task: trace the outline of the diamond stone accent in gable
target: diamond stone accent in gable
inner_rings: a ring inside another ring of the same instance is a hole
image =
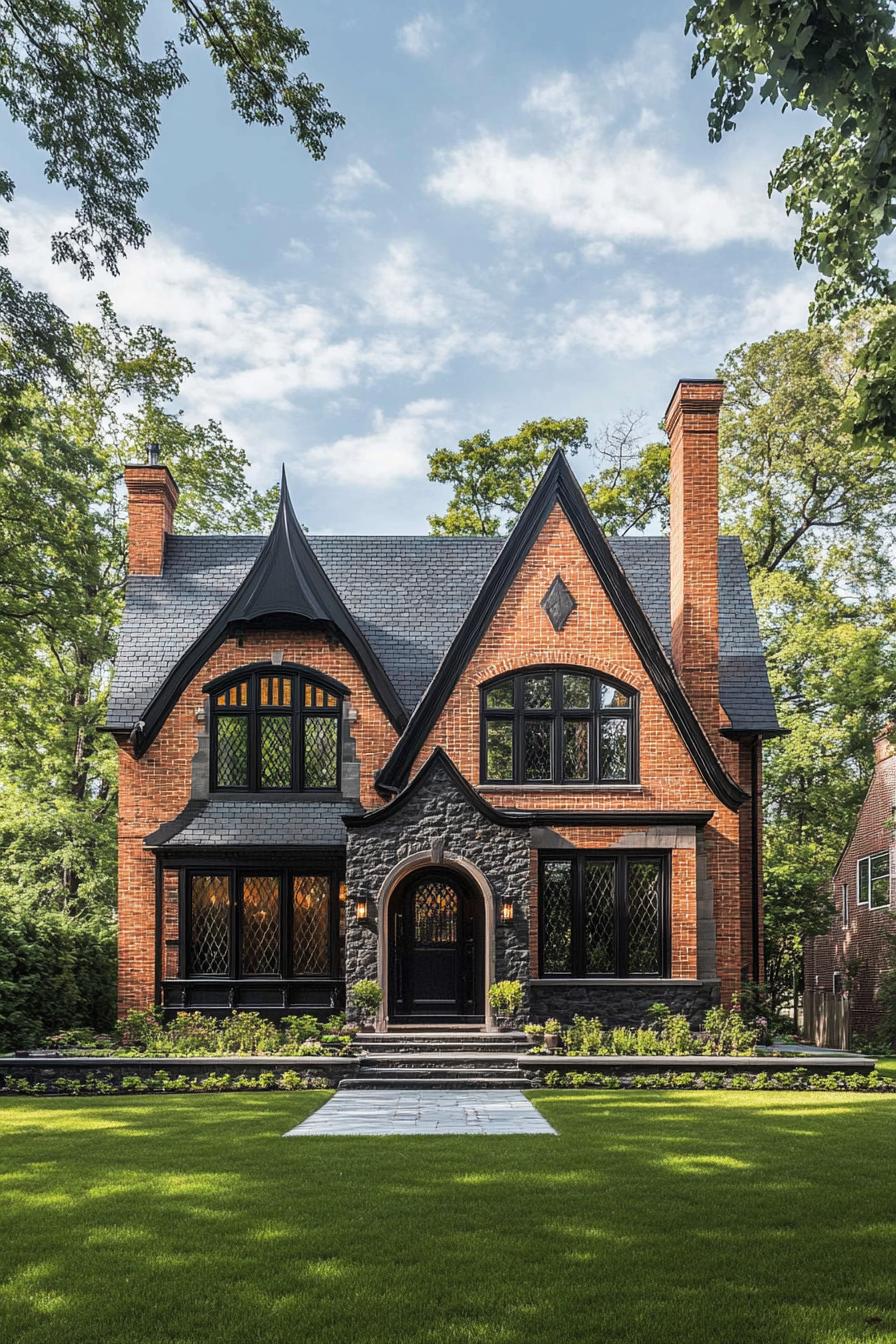
[[[554,628],[558,633],[562,629],[577,604],[559,574],[555,578],[541,602],[542,607]]]

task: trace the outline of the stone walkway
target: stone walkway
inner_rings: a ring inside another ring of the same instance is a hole
[[[555,1131],[520,1090],[446,1089],[410,1089],[404,1090],[350,1090],[336,1095],[283,1137],[418,1135],[472,1134],[481,1135],[540,1134],[555,1135]]]

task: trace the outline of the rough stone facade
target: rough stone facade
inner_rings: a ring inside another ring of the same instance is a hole
[[[604,1024],[615,1026],[638,1026],[644,1021],[647,1010],[655,1002],[662,1001],[675,1013],[683,1013],[694,1027],[701,1027],[706,1010],[719,1002],[719,985],[717,981],[678,982],[667,980],[602,983],[598,981],[556,982],[549,980],[536,980],[531,986],[531,1008],[534,1019],[541,1022],[552,1016],[567,1024],[575,1014],[599,1017]]]
[[[483,816],[444,771],[438,768],[408,799],[404,806],[377,826],[349,831],[346,870],[349,909],[346,925],[346,978],[349,985],[360,978],[380,978],[380,924],[388,915],[379,902],[387,903],[393,887],[386,885],[390,874],[401,863],[419,855],[421,867],[433,864],[451,867],[456,859],[476,866],[489,882],[494,932],[494,973],[489,974],[490,949],[486,947],[486,980],[518,979],[528,987],[530,972],[528,908],[530,849],[529,829],[502,825]],[[500,906],[505,897],[513,900],[514,912],[512,923],[501,923]],[[368,920],[361,923],[352,916],[358,898],[368,901]]]

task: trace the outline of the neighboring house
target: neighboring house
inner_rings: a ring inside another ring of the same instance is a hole
[[[874,772],[851,838],[842,855],[831,883],[835,910],[830,931],[808,941],[804,961],[804,987],[839,994],[849,991],[850,1029],[865,1034],[873,1032],[880,1023],[880,1012],[875,1002],[881,974],[895,959],[888,935],[896,935],[896,910],[893,903],[893,875],[896,870],[896,839],[893,824],[896,807],[896,751],[887,732],[876,738]]]
[[[130,577],[108,723],[120,742],[120,1006],[124,1010],[160,1003],[167,1009],[330,1012],[357,978],[375,977],[385,990],[384,1021],[490,1022],[486,988],[495,979],[522,980],[531,1017],[595,1012],[610,1022],[634,1022],[659,998],[697,1019],[708,1005],[762,974],[760,789],[762,737],[779,732],[740,544],[718,536],[717,432],[723,385],[711,380],[680,383],[666,415],[671,444],[671,536],[606,541],[563,454],[556,455],[508,538],[307,537],[297,522],[284,484],[270,537],[178,536],[173,529],[178,489],[164,465],[128,466]]]

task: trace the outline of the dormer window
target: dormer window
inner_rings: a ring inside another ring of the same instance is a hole
[[[211,784],[212,790],[273,793],[337,791],[340,785],[340,723],[344,688],[325,677],[299,669],[264,667],[242,672],[206,687],[211,696]]]
[[[637,693],[603,674],[569,667],[528,669],[490,682],[481,691],[481,778],[483,782],[536,786],[540,783],[558,785],[631,783],[637,781]]]

